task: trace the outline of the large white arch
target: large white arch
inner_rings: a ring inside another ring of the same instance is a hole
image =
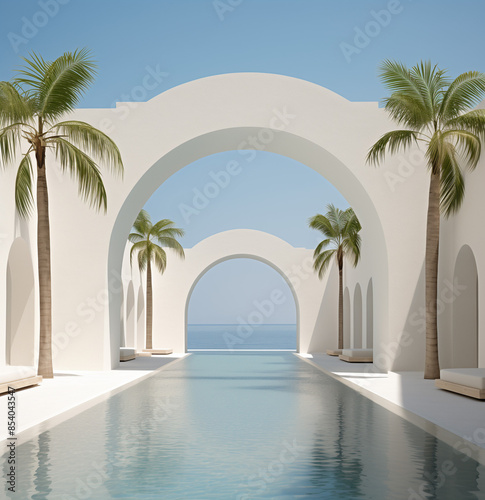
[[[167,269],[163,275],[154,273],[153,278],[153,291],[154,303],[158,304],[154,309],[154,347],[166,346],[180,352],[186,352],[188,308],[191,295],[198,282],[207,271],[224,261],[239,258],[249,258],[265,263],[277,271],[287,282],[292,293],[296,308],[297,328],[297,352],[307,352],[310,344],[319,345],[321,350],[335,340],[335,332],[328,321],[319,314],[321,302],[325,289],[325,282],[318,279],[312,268],[312,250],[293,247],[279,238],[261,231],[241,229],[222,232],[205,239],[192,248],[186,249],[184,262],[169,252]],[[274,290],[275,295],[264,298],[271,301],[281,295],[279,290]]]
[[[362,322],[363,318],[362,309],[362,295],[361,288],[359,283],[357,283],[354,291],[353,310],[353,348],[362,348]]]
[[[123,156],[126,173],[123,181],[104,176],[109,198],[109,209],[107,215],[97,215],[77,198],[77,189],[75,184],[54,175],[50,178],[50,199],[53,240],[52,250],[53,276],[54,331],[63,332],[66,324],[77,323],[80,334],[70,337],[68,345],[56,356],[56,368],[98,369],[116,367],[119,361],[121,292],[122,288],[122,258],[127,236],[135,216],[158,186],[174,173],[195,160],[217,152],[239,150],[241,168],[249,164],[256,148],[290,157],[314,169],[335,185],[357,212],[364,228],[361,266],[365,267],[374,280],[374,348],[378,352],[399,339],[404,329],[420,277],[420,264],[424,250],[424,222],[415,215],[425,213],[427,200],[426,169],[418,169],[395,189],[387,174],[398,174],[402,159],[394,156],[381,169],[375,169],[364,164],[367,150],[381,134],[394,127],[383,110],[375,103],[351,102],[320,86],[294,78],[278,75],[244,73],[214,76],[191,82],[169,90],[149,101],[130,108],[129,113],[119,113],[119,109],[78,109],[71,118],[86,121],[106,131],[119,146]],[[399,359],[411,369],[420,366],[419,341],[410,348],[402,348]],[[76,227],[69,237],[57,237],[55,228]],[[12,191],[15,178],[6,177],[5,193]],[[95,249],[86,246],[87,234],[98,243]],[[0,221],[0,230],[12,234],[10,226]],[[78,352],[90,350],[90,359],[78,357]],[[393,361],[391,357],[382,364],[383,369],[389,368]],[[414,241],[413,245],[404,248],[402,241]],[[408,202],[410,197],[416,200],[411,208]],[[109,291],[109,306],[104,298]],[[322,346],[311,344],[315,351]],[[73,266],[72,262],[87,264]]]

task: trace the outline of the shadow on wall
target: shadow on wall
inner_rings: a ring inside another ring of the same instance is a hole
[[[325,286],[325,290],[309,345],[308,352],[312,353],[325,352],[326,349],[336,349],[338,345],[338,269],[333,264],[328,274],[327,284],[322,279],[322,286]]]

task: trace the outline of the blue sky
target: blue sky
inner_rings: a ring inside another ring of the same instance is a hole
[[[413,64],[422,59],[430,59],[455,75],[471,69],[485,71],[484,44],[485,2],[477,0],[454,1],[446,0],[335,1],[317,0],[131,0],[36,0],[4,1],[0,5],[0,80],[9,80],[21,57],[34,50],[50,60],[65,51],[85,46],[91,48],[99,66],[98,78],[81,103],[81,107],[111,107],[120,100],[147,100],[172,87],[191,80],[215,74],[252,71],[283,74],[300,78],[322,85],[354,101],[377,101],[386,94],[377,78],[377,67],[383,59],[390,58]],[[305,227],[307,218],[325,207],[330,201],[344,207],[346,202],[334,188],[308,168],[291,160],[263,152],[198,214],[187,219],[181,206],[191,204],[195,189],[202,189],[210,179],[210,172],[218,173],[236,153],[229,152],[202,159],[176,174],[161,187],[147,205],[154,218],[171,218],[187,232],[182,244],[191,246],[211,234],[231,228],[252,228],[270,232],[297,246],[314,247],[317,236]],[[199,323],[208,309],[219,323],[231,323],[235,303],[249,304],[269,287],[278,288],[280,277],[272,270],[261,271],[253,262],[233,261],[225,264],[232,272],[222,273],[213,268],[199,284],[190,305],[190,321]],[[156,87],[133,93],[149,71],[163,72],[164,76]],[[217,293],[229,284],[237,293],[224,301],[225,294]],[[288,322],[288,313],[273,317],[271,322]]]

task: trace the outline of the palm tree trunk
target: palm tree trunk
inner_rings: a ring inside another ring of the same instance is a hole
[[[45,165],[45,148],[41,147],[36,153],[37,165],[37,209],[38,221],[37,234],[38,256],[39,292],[40,322],[40,340],[39,353],[38,374],[45,378],[53,378],[52,351],[52,315],[51,292],[51,267],[50,244],[50,232],[48,198],[48,194]]]
[[[152,349],[152,319],[153,309],[152,288],[152,284],[151,261],[149,257],[147,265],[147,293],[146,316],[146,349]]]
[[[426,250],[425,265],[426,291],[426,353],[424,379],[436,379],[440,378],[440,373],[438,347],[437,308],[438,282],[439,242],[440,220],[440,173],[432,173],[429,192],[429,198],[427,222]]]
[[[338,265],[339,269],[339,293],[338,314],[338,349],[343,349],[343,262],[339,261]]]

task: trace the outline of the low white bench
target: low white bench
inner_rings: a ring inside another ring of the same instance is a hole
[[[121,347],[120,350],[120,361],[128,361],[136,358],[136,352],[134,348],[125,347]]]
[[[436,380],[435,383],[438,388],[446,390],[474,398],[484,400],[485,398],[485,368],[457,368],[453,369],[443,369],[439,372],[441,378]]]
[[[8,365],[0,367],[0,394],[8,392],[8,388],[11,387],[18,389],[40,384],[42,380],[42,376],[37,376],[37,369],[32,366],[15,366]]]
[[[149,353],[153,355],[168,355],[173,353],[173,350],[171,349],[143,349],[144,354],[145,353]]]
[[[334,356],[340,356],[342,353],[342,349],[327,349],[326,352],[327,355]]]
[[[343,349],[341,355],[339,355],[339,359],[348,362],[373,362],[373,349]]]

